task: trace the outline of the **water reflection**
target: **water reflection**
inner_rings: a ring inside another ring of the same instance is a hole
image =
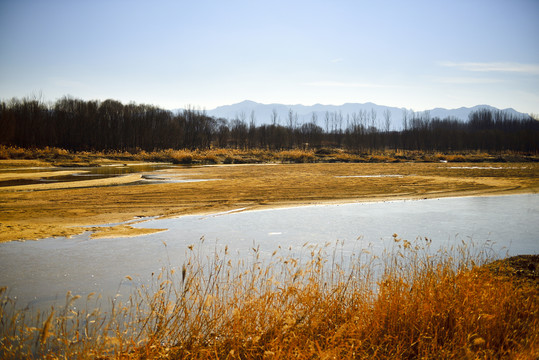
[[[136,173],[151,172],[169,169],[178,168],[179,166],[166,163],[153,163],[151,164],[124,164],[106,165],[94,167],[66,167],[44,168],[26,168],[9,170],[11,174],[21,174],[21,178],[14,177],[8,180],[0,181],[0,187],[46,183],[71,182],[90,180],[102,179]],[[54,175],[43,177],[38,177],[41,172],[63,173],[60,175]],[[24,178],[23,174],[35,173],[38,175],[34,178]],[[62,174],[70,171],[74,173],[68,174]]]

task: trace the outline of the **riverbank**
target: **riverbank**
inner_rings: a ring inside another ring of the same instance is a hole
[[[225,165],[177,167],[153,172],[134,174],[103,179],[10,186],[0,187],[0,241],[25,240],[74,235],[86,231],[86,227],[100,224],[119,223],[149,216],[169,217],[190,214],[212,213],[240,208],[251,209],[329,203],[379,201],[398,199],[416,199],[525,193],[537,193],[539,189],[539,163],[422,163],[324,163]],[[136,235],[128,225],[111,228],[94,228],[98,236],[125,236]],[[18,159],[16,167],[29,177],[36,160],[29,160],[29,167]],[[9,160],[2,160],[0,178],[9,172],[13,178],[13,164],[8,164]],[[165,181],[141,182],[142,175],[147,178],[158,177]],[[71,171],[67,167],[61,171]]]
[[[508,162],[539,162],[539,156],[534,154],[510,151],[491,153],[479,151],[455,151],[449,152],[402,150],[397,149],[375,150],[353,150],[338,148],[308,148],[283,150],[218,148],[189,150],[190,149],[170,149],[150,151],[140,150],[132,152],[115,150],[105,151],[69,151],[64,149],[47,147],[35,149],[12,147],[0,145],[0,160],[31,160],[44,166],[98,166],[104,163],[133,162],[168,162],[176,164],[235,164],[280,163],[285,162],[294,163],[340,162],[373,163],[396,162],[472,162],[476,163],[489,162],[503,163]]]

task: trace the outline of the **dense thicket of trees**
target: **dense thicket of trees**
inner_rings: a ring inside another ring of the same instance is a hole
[[[207,116],[204,112],[188,109],[178,114],[149,105],[131,104],[125,105],[115,100],[89,101],[65,97],[52,104],[46,104],[35,99],[14,99],[0,103],[0,144],[24,147],[57,147],[73,150],[152,150],[174,148],[202,149],[211,147],[260,148],[274,149],[295,148],[341,147],[362,151],[388,148],[414,150],[458,151],[465,150],[499,151],[510,150],[538,153],[539,148],[539,122],[531,117],[516,118],[504,112],[485,109],[473,112],[467,122],[449,118],[445,119],[431,118],[428,113],[403,113],[402,131],[390,130],[390,113],[384,114],[384,119],[377,119],[376,113],[363,111],[345,117],[340,113],[326,113],[322,120],[313,114],[311,122],[299,125],[295,114],[291,110],[284,124],[280,124],[277,114],[273,114],[268,124],[256,126],[253,112],[248,123],[245,114],[241,114],[235,119],[229,120]]]

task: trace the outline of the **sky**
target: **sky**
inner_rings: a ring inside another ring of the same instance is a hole
[[[211,0],[184,1],[56,0],[0,0],[0,100],[30,96],[53,102],[66,95],[86,100],[115,100],[155,105],[167,109],[190,107],[209,110],[219,106],[250,100],[268,104],[272,103],[313,105],[374,102],[379,105],[402,107],[419,111],[440,107],[455,108],[486,104],[501,108],[513,108],[521,112],[539,114],[539,0],[368,1],[356,0],[261,1]]]

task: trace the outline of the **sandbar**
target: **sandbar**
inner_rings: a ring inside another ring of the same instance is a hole
[[[239,166],[230,165],[182,167],[144,174],[196,179],[220,179],[216,181],[141,183],[142,174],[138,173],[103,179],[10,186],[0,188],[0,242],[19,240],[33,240],[50,237],[70,236],[82,233],[95,224],[120,223],[147,216],[171,217],[192,214],[208,214],[241,208],[245,210],[318,204],[436,198],[462,196],[476,196],[527,193],[537,193],[539,189],[539,163],[460,163],[456,166],[450,163],[413,163],[342,163],[274,164],[270,166],[247,165]],[[154,230],[123,226],[92,228],[96,237],[134,236]],[[7,172],[0,169],[0,178]]]

